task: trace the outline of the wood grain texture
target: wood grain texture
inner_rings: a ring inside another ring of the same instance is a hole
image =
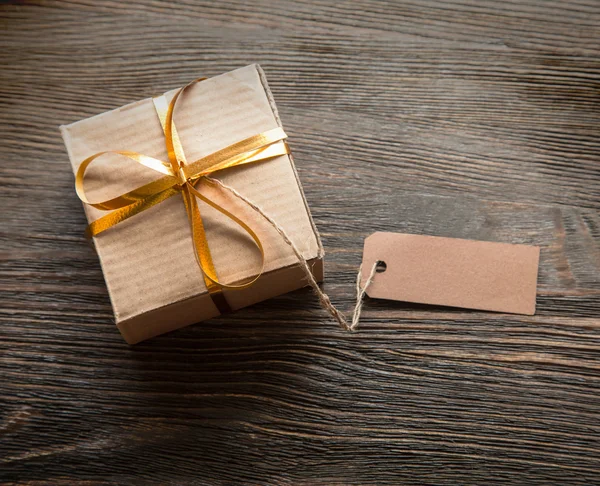
[[[0,117],[3,150],[0,176],[0,482],[18,484],[543,484],[597,484],[600,473],[600,9],[597,1],[407,1],[307,2],[98,1],[2,3]],[[266,72],[291,142],[301,180],[327,252],[326,290],[336,304],[349,313],[364,237],[374,231],[395,231],[540,245],[541,251],[537,315],[529,317],[367,300],[359,333],[340,332],[306,289],[129,348],[112,325],[110,305],[97,259],[82,235],[85,222],[57,126],[181,85],[197,76],[217,74],[257,61]]]

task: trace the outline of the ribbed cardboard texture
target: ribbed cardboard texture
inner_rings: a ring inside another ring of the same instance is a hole
[[[181,196],[175,196],[119,224],[94,238],[114,312],[116,324],[126,341],[132,344],[175,329],[219,315],[208,293],[194,256],[191,235],[184,205]],[[281,126],[272,96],[260,66],[251,65],[199,83],[186,90],[178,102],[174,120],[188,161],[193,161],[253,135]],[[286,155],[270,160],[217,172],[212,175],[257,204],[285,230],[310,264],[318,280],[323,278],[323,249],[304,198],[292,158]],[[75,173],[84,159],[97,152],[109,150],[130,150],[168,161],[162,129],[151,99],[149,98],[60,128]],[[270,224],[243,202],[223,191],[205,184],[198,187],[204,194],[248,223],[261,239],[265,253],[264,275],[250,288],[224,292],[231,307],[237,309],[304,286],[306,281],[292,251]],[[233,222],[206,204],[198,202],[218,277],[225,283],[238,283],[257,275],[260,265],[260,255],[250,238]],[[120,156],[106,155],[86,175],[86,189],[91,200],[97,201],[116,196],[157,178],[155,172]],[[106,213],[84,205],[88,222]],[[174,90],[166,95],[170,101]]]

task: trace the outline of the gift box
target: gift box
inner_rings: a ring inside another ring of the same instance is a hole
[[[308,262],[317,281],[323,279],[323,249],[303,194],[272,95],[259,65],[251,65],[189,86],[185,91],[175,90],[155,99],[150,98],[65,126],[61,130],[74,173],[80,175],[85,188],[85,196],[91,201],[113,201],[108,208],[83,204],[92,235],[99,225],[111,226],[93,237],[113,308],[116,325],[127,342],[131,344],[306,286],[306,276],[299,266],[297,257],[275,226],[283,230]],[[149,198],[140,188],[163,184],[171,188]],[[259,141],[275,135],[278,140],[271,145],[261,146]],[[220,181],[243,197],[214,182],[210,178]],[[242,285],[239,289],[225,288],[221,285]],[[264,255],[264,267],[261,274],[261,247]],[[126,206],[111,212],[116,203]],[[169,149],[169,124],[173,144]],[[188,163],[175,166],[181,157]],[[251,150],[240,155],[241,146]],[[106,151],[123,151],[119,153],[98,154]],[[117,225],[113,214],[121,214]],[[147,157],[136,159],[133,152]],[[194,189],[202,199],[191,195]],[[178,96],[175,110],[172,102]],[[197,203],[197,214],[191,211]],[[272,219],[270,223],[260,212]],[[87,165],[93,157],[93,167]]]

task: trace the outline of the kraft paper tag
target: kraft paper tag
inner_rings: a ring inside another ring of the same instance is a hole
[[[540,248],[532,246],[419,235],[377,232],[366,238],[363,256],[363,274],[361,284],[363,288],[376,261],[382,262],[366,292],[369,297],[409,302],[531,315],[535,314],[537,280]]]

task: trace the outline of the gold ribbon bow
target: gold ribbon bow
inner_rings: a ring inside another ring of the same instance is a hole
[[[84,203],[98,209],[112,212],[90,223],[86,232],[89,237],[93,237],[123,221],[152,207],[177,194],[182,195],[190,226],[196,260],[203,274],[207,289],[220,313],[230,310],[221,289],[241,289],[252,285],[262,274],[264,267],[264,251],[261,241],[254,231],[243,221],[199,192],[195,186],[201,179],[214,186],[206,176],[214,172],[236,166],[258,162],[289,153],[289,147],[285,141],[287,137],[282,128],[276,128],[245,139],[207,156],[188,164],[173,121],[175,106],[180,95],[192,85],[207,78],[199,78],[177,91],[168,104],[165,95],[152,99],[163,129],[169,162],[165,162],[133,151],[106,151],[97,153],[89,157],[82,162],[76,175],[76,190],[79,197]],[[200,199],[231,219],[249,234],[260,251],[262,260],[260,272],[253,278],[238,285],[225,284],[219,281],[212,259],[196,198]],[[92,202],[87,199],[84,189],[84,174],[92,162],[101,156],[109,153],[122,155],[161,174],[161,178],[114,198],[100,202]]]

